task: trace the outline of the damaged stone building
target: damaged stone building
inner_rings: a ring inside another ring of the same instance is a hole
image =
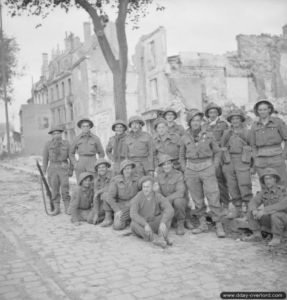
[[[64,129],[65,138],[71,142],[79,131],[76,124],[79,119],[85,117],[89,118],[94,122],[95,126],[93,130],[101,139],[105,146],[112,133],[111,128],[111,124],[114,120],[113,85],[112,74],[105,60],[99,45],[96,35],[91,33],[91,24],[88,22],[84,22],[84,41],[80,42],[80,38],[71,33],[66,35],[65,40],[65,50],[53,50],[50,61],[47,54],[43,54],[42,72],[40,80],[33,85],[32,94],[35,103],[49,105],[51,114],[51,125],[61,125]],[[133,67],[129,64],[127,74],[127,90],[126,94],[127,108],[128,115],[135,114],[137,107],[137,78]],[[118,52],[115,27],[115,23],[107,23],[105,27],[105,33],[113,51],[116,57]]]
[[[167,56],[166,33],[164,28],[160,27],[150,34],[142,37],[136,47],[134,61],[138,75],[138,93],[139,109],[145,118],[151,131],[152,122],[166,106],[173,106],[179,113],[180,117],[179,121],[184,124],[186,110],[193,108],[204,109],[209,102],[213,101],[223,106],[233,104],[250,112],[259,96],[267,97],[284,106],[287,114],[286,104],[287,100],[287,24],[283,28],[283,34],[279,36],[272,36],[267,34],[255,35],[237,35],[237,52],[229,52],[223,55],[215,55],[207,53],[183,52],[173,56]]]

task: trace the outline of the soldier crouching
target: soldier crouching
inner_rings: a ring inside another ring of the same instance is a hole
[[[128,160],[124,160],[120,166],[120,175],[114,177],[109,187],[108,191],[107,196],[104,200],[105,219],[101,226],[103,227],[107,227],[113,224],[113,230],[121,230],[125,228],[130,220],[130,202],[133,197],[137,194],[139,190],[138,185],[138,175],[134,173],[135,163]],[[114,213],[114,222],[112,216]]]
[[[132,200],[130,213],[132,221],[131,224],[131,230],[138,236],[144,239],[144,240],[152,242],[155,245],[164,248],[168,245],[172,245],[171,241],[169,240],[168,235],[169,230],[174,213],[174,211],[169,201],[165,197],[158,193],[153,191],[153,187],[154,181],[153,177],[149,176],[145,176],[141,178],[139,185],[142,189]]]
[[[72,201],[70,207],[71,214],[72,216],[71,220],[75,225],[79,225],[83,222],[87,222],[92,223],[94,216],[94,211],[92,206],[93,202],[94,195],[93,184],[93,174],[86,172],[84,172],[79,175],[79,185],[75,191],[72,196]]]
[[[287,193],[285,187],[278,185],[281,179],[279,173],[274,169],[270,168],[266,168],[260,178],[263,189],[251,200],[249,207],[248,218],[249,226],[253,233],[250,237],[245,238],[245,241],[258,241],[262,240],[261,229],[266,229],[272,233],[273,237],[268,246],[275,246],[281,243],[281,238],[284,232],[287,228]]]

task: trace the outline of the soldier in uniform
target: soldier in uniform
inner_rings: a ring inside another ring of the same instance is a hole
[[[233,219],[241,217],[243,203],[244,206],[245,213],[249,202],[252,198],[252,185],[250,172],[252,160],[251,154],[252,154],[250,143],[250,131],[241,124],[246,120],[244,114],[240,109],[235,109],[228,114],[227,121],[231,123],[231,128],[225,131],[222,138],[221,143],[223,154],[223,172],[227,180],[228,190],[231,196],[233,205],[236,208],[228,213],[227,218]]]
[[[69,155],[70,146],[68,142],[62,139],[62,135],[63,129],[58,126],[53,128],[49,132],[49,134],[52,135],[52,140],[46,143],[43,153],[43,173],[45,174],[47,170],[48,178],[48,182],[52,190],[52,200],[54,204],[54,210],[52,213],[53,216],[60,214],[60,204],[61,194],[64,203],[65,211],[68,215],[68,210],[70,202],[69,187],[69,177],[71,177],[73,173],[73,166],[71,163],[71,158]]]
[[[139,190],[138,185],[138,175],[134,173],[135,163],[128,160],[123,160],[120,166],[120,175],[116,176],[111,182],[109,187],[107,196],[104,200],[105,219],[101,226],[106,227],[112,225],[115,230],[121,230],[125,228],[127,224],[130,219],[130,202],[133,197],[137,194]],[[112,216],[114,213],[114,222]]]
[[[221,151],[212,133],[208,132],[201,127],[203,117],[203,113],[197,110],[194,110],[187,115],[187,121],[189,128],[186,133],[182,138],[183,142],[180,149],[180,161],[187,186],[192,198],[195,203],[196,209],[195,214],[199,217],[200,224],[198,228],[192,230],[192,233],[196,234],[208,231],[208,227],[206,221],[206,206],[204,200],[204,195],[207,199],[213,221],[216,222],[216,232],[218,237],[225,237],[225,233],[221,222],[222,214],[222,210],[219,199],[219,190],[216,178],[215,169],[219,166],[221,157]]]
[[[88,172],[82,172],[79,177],[79,184],[77,188],[72,195],[72,199],[70,208],[72,217],[70,221],[76,225],[80,225],[82,221],[83,222],[93,223],[95,212],[93,208],[93,199],[94,195],[93,186],[93,175]]]
[[[147,241],[151,242],[155,245],[164,248],[168,245],[172,245],[172,244],[168,237],[168,233],[174,213],[173,209],[168,200],[160,194],[153,191],[153,185],[154,181],[153,177],[149,176],[143,176],[140,181],[140,186],[142,190],[132,199],[130,215],[131,215],[131,230],[138,236],[142,238]]]
[[[212,102],[207,105],[205,111],[205,115],[208,121],[204,125],[205,130],[208,132],[212,132],[218,145],[220,145],[221,141],[224,131],[228,129],[228,123],[221,119],[222,111],[221,107]],[[222,167],[222,163],[221,160],[219,165],[216,169],[216,173],[220,194],[220,201],[222,206],[227,209],[230,201],[229,193],[227,185],[227,181],[223,174]]]
[[[280,181],[280,175],[275,169],[267,168],[261,173],[260,180],[263,188],[251,201],[249,207],[249,212],[248,216],[249,226],[253,233],[250,237],[245,238],[246,241],[258,241],[262,240],[261,230],[267,231],[271,231],[273,237],[269,244],[271,246],[275,246],[281,243],[281,238],[284,232],[287,228],[287,195],[285,187],[278,185]]]
[[[185,134],[185,130],[182,125],[176,123],[175,120],[178,116],[177,117],[177,112],[172,108],[168,108],[164,111],[163,116],[166,119],[168,127],[168,133],[175,133],[179,135],[179,136],[183,136]]]
[[[260,178],[266,167],[274,168],[280,175],[281,180],[279,184],[286,186],[287,184],[287,177],[285,161],[287,156],[287,149],[286,145],[287,137],[287,126],[280,118],[271,116],[274,111],[273,105],[265,99],[262,99],[255,104],[254,108],[254,112],[259,118],[259,120],[254,122],[251,128],[251,145],[253,149],[253,154],[255,158],[255,168]],[[284,149],[282,149],[282,142],[284,142]]]
[[[132,116],[129,120],[128,124],[130,128],[130,131],[126,139],[127,153],[126,158],[134,162],[136,166],[136,171],[140,178],[145,175],[153,175],[154,171],[154,151],[153,140],[150,134],[142,131],[142,127],[145,125],[144,121],[141,116]]]
[[[164,119],[160,118],[155,121],[154,128],[156,132],[155,136],[154,136],[155,158],[155,165],[157,166],[161,156],[167,154],[172,157],[174,166],[176,169],[180,169],[179,158],[179,151],[181,143],[181,138],[178,134],[174,133],[168,133],[168,128],[167,121]]]
[[[79,175],[83,172],[87,172],[94,173],[94,168],[96,161],[96,154],[103,158],[105,155],[101,142],[98,136],[94,135],[90,130],[94,125],[92,121],[88,119],[81,119],[76,125],[81,129],[82,133],[78,136],[74,140],[71,147],[70,152],[71,159],[75,169],[77,180],[79,183]],[[78,162],[75,157],[76,151],[79,156]]]
[[[115,135],[110,138],[108,144],[106,148],[106,153],[108,157],[113,163],[113,167],[114,175],[118,175],[119,174],[120,164],[126,157],[127,152],[126,145],[126,138],[127,134],[126,132],[128,128],[125,122],[121,120],[117,120],[112,124],[112,129],[115,133]]]
[[[159,186],[159,190],[163,196],[167,198],[171,204],[174,209],[175,213],[176,229],[176,235],[184,235],[184,223],[186,215],[187,201],[185,197],[185,185],[183,175],[181,171],[176,170],[173,166],[173,158],[168,155],[162,155],[159,161],[159,165],[161,168],[161,172],[159,173],[157,178]]]
[[[111,165],[108,161],[102,158],[99,158],[96,163],[95,167],[96,175],[94,179],[94,194],[93,207],[94,213],[93,224],[97,224],[103,221],[105,215],[104,206],[104,199],[106,199],[108,191],[109,186],[112,179],[112,171],[109,169]]]

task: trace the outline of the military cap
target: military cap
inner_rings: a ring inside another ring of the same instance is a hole
[[[138,115],[130,117],[128,122],[128,126],[131,127],[131,123],[134,122],[139,122],[143,127],[145,124],[145,123],[142,117]]]
[[[267,104],[271,110],[271,114],[270,112],[271,115],[274,111],[274,107],[272,103],[266,99],[264,98],[260,98],[262,99],[259,99],[257,103],[254,106],[253,110],[255,115],[257,116],[259,115],[258,112],[258,108],[260,104]]]
[[[209,110],[212,109],[216,109],[218,112],[219,117],[221,114],[222,116],[222,108],[213,102],[210,102],[207,106],[204,113],[207,118],[208,116]]]
[[[110,161],[109,163],[106,159],[102,158],[100,158],[96,161],[95,166],[95,170],[97,170],[98,166],[102,164],[107,164],[105,165],[109,168],[111,166]]]
[[[122,120],[119,119],[115,121],[112,126],[112,130],[115,131],[116,124],[117,125],[122,125],[123,126],[125,131],[129,128],[127,127],[126,123]]]
[[[94,124],[91,120],[87,118],[84,118],[82,119],[77,122],[77,125],[80,129],[83,122],[86,122],[90,124],[90,128],[91,128],[95,125]]]
[[[193,109],[187,113],[186,117],[186,121],[188,125],[190,125],[190,121],[197,115],[199,115],[202,119],[204,115],[201,111],[200,111],[197,109]]]
[[[94,178],[92,174],[88,172],[82,172],[79,176],[79,185],[81,185],[83,180],[89,177],[90,177],[92,181],[93,179]]]
[[[135,166],[135,163],[129,160],[125,160],[121,162],[120,167],[120,174],[122,174],[122,170],[123,171],[125,167],[130,166],[132,166],[132,168],[135,168],[136,164]]]
[[[164,119],[166,115],[169,111],[170,112],[174,114],[174,119],[176,119],[178,117],[177,112],[172,108],[170,107],[166,109],[165,110],[163,114]]]
[[[264,184],[264,178],[266,175],[270,175],[275,177],[276,178],[276,182],[279,182],[281,178],[281,177],[277,171],[275,169],[271,168],[266,168],[261,175],[260,178],[261,183]]]
[[[163,118],[159,118],[155,120],[154,125],[154,129],[156,130],[158,125],[162,123],[166,125],[167,125],[167,121]]]
[[[238,109],[235,109],[231,111],[230,112],[227,117],[228,118],[226,118],[229,123],[231,123],[231,120],[233,116],[239,116],[241,119],[243,123],[246,119],[246,118],[242,110]]]
[[[154,182],[154,178],[151,176],[143,176],[139,181],[138,186],[141,190],[142,188],[142,186],[144,182],[151,181],[153,184]]]
[[[173,159],[172,157],[166,154],[164,154],[160,156],[159,159],[158,165],[160,166],[164,164],[164,163],[168,161],[172,161]]]
[[[56,131],[63,132],[64,131],[62,127],[58,125],[59,126],[55,126],[50,129],[48,133],[49,134],[51,134]]]

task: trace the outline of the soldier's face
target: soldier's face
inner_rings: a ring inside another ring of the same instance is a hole
[[[233,116],[231,119],[231,123],[233,126],[234,127],[238,127],[240,126],[242,122],[240,117],[238,116]]]
[[[260,104],[258,107],[258,110],[257,110],[259,117],[264,119],[265,118],[269,116],[271,112],[271,110],[268,105],[263,103],[264,104]]]
[[[54,131],[52,134],[53,139],[56,140],[60,140],[62,137],[62,133],[59,131]]]
[[[264,182],[267,188],[271,188],[272,187],[276,184],[276,178],[274,176],[270,175],[265,175],[264,178]]]
[[[90,124],[87,122],[83,122],[81,125],[81,127],[82,133],[86,133],[90,132]]]
[[[208,112],[208,116],[211,121],[215,120],[218,116],[219,114],[218,115],[218,110],[216,109],[210,109]]]
[[[146,197],[150,196],[153,191],[153,182],[149,180],[145,182],[142,185],[142,190],[144,194]]]
[[[197,115],[195,116],[194,116],[190,122],[190,125],[193,130],[196,130],[200,128],[201,126],[202,119],[201,116]]]
[[[169,173],[172,169],[173,167],[173,163],[170,161],[165,162],[162,166],[163,170],[165,173]]]
[[[123,169],[123,173],[124,177],[130,177],[132,173],[133,168],[131,167],[133,166],[127,166]]]
[[[124,126],[120,124],[117,124],[115,127],[115,133],[119,135],[123,133],[125,130]]]
[[[175,118],[174,113],[170,112],[167,112],[165,115],[165,119],[169,122],[173,121]]]
[[[162,123],[160,123],[159,125],[158,123],[156,130],[159,135],[165,135],[167,131],[167,128],[166,124]]]
[[[108,169],[106,164],[101,164],[97,167],[97,171],[100,176],[102,176],[106,174],[107,170]]]
[[[141,124],[139,122],[135,121],[131,123],[131,131],[136,132],[140,130],[141,126]]]
[[[90,187],[90,186],[92,182],[90,177],[85,178],[82,182],[82,186],[84,187],[88,187],[86,188]]]

